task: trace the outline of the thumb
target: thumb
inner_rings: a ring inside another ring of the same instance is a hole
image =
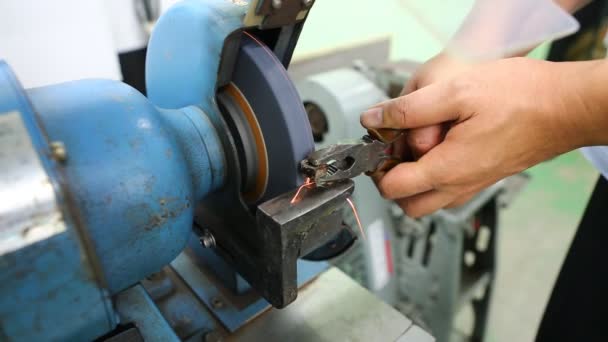
[[[361,123],[364,127],[371,128],[389,128],[402,129],[424,127],[458,119],[460,110],[459,105],[450,82],[438,82],[415,91],[407,95],[383,102],[373,107],[362,114],[360,118]]]

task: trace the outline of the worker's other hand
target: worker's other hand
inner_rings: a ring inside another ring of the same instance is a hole
[[[404,96],[382,103],[362,114],[361,121],[362,125],[369,128],[392,128],[409,129],[441,124],[449,125],[444,140],[416,161],[401,163],[385,174],[375,175],[375,181],[384,197],[395,200],[410,216],[417,217],[431,213],[438,209],[462,204],[480,190],[503,178],[526,169],[531,166],[582,145],[580,137],[581,131],[576,129],[588,105],[583,101],[575,80],[588,71],[564,66],[578,63],[554,63],[523,58],[512,58],[481,64],[446,81],[439,81]]]
[[[406,84],[401,95],[405,95],[439,81],[444,80],[448,80],[465,71],[471,68],[473,65],[450,55],[446,53],[440,53],[425,63],[416,71],[412,77]],[[418,159],[435,146],[440,143],[443,138],[445,128],[441,125],[430,125],[432,126],[411,129],[405,137],[405,142],[414,159]]]

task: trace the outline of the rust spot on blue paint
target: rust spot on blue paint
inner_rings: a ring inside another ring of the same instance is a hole
[[[156,177],[154,176],[148,176],[150,177],[146,177],[146,178],[143,185],[144,185],[144,190],[146,193],[150,193],[152,192],[154,188],[154,184],[156,183]]]
[[[169,221],[181,215],[184,211],[190,207],[189,201],[178,200],[177,198],[160,198],[158,202],[160,206],[159,210],[152,209],[151,205],[144,203],[130,207],[125,214],[129,224],[144,230],[149,231],[159,228],[169,223]]]

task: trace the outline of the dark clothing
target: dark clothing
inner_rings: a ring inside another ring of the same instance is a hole
[[[605,321],[608,317],[608,274],[607,270],[608,252],[608,182],[604,177],[600,177],[586,209],[557,280],[540,326],[536,340],[541,342],[550,341],[608,341],[608,325]]]

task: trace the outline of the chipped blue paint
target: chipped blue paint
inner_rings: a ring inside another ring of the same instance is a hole
[[[65,173],[100,261],[111,294],[115,293],[133,284],[167,264],[184,248],[192,228],[193,208],[208,192],[216,189],[223,184],[223,155],[217,135],[202,112],[194,108],[179,110],[159,110],[137,91],[121,82],[106,80],[83,80],[29,90],[28,94],[51,140],[63,141],[69,157],[65,165]],[[213,155],[208,154],[209,147]]]
[[[57,189],[65,190],[73,195],[69,206],[63,199],[62,192],[57,191],[69,227],[66,232],[1,257],[0,312],[1,325],[0,340],[83,340],[92,339],[113,329],[116,323],[110,297],[164,266],[182,251],[191,233],[194,206],[209,192],[221,187],[224,182],[224,154],[217,134],[205,114],[197,107],[168,110],[155,108],[144,96],[123,83],[109,80],[82,80],[23,91],[6,65],[2,63],[0,67],[0,108],[2,112],[17,110],[21,112],[32,139]],[[59,165],[50,159],[47,141],[62,141],[67,151],[67,161]],[[87,256],[92,256],[99,265],[99,269],[92,266]]]
[[[49,157],[50,153],[47,139],[40,125],[38,116],[31,106],[26,94],[10,69],[4,62],[0,60],[0,116],[12,112],[18,112],[28,132],[33,145],[54,188],[57,201],[63,213],[63,217],[67,230],[18,250],[0,255],[0,340],[7,341],[80,340],[90,340],[114,328],[116,322],[110,299],[99,277],[95,275],[90,258],[76,230],[72,215],[77,214],[76,208],[69,208],[65,200],[65,191],[59,166]]]

